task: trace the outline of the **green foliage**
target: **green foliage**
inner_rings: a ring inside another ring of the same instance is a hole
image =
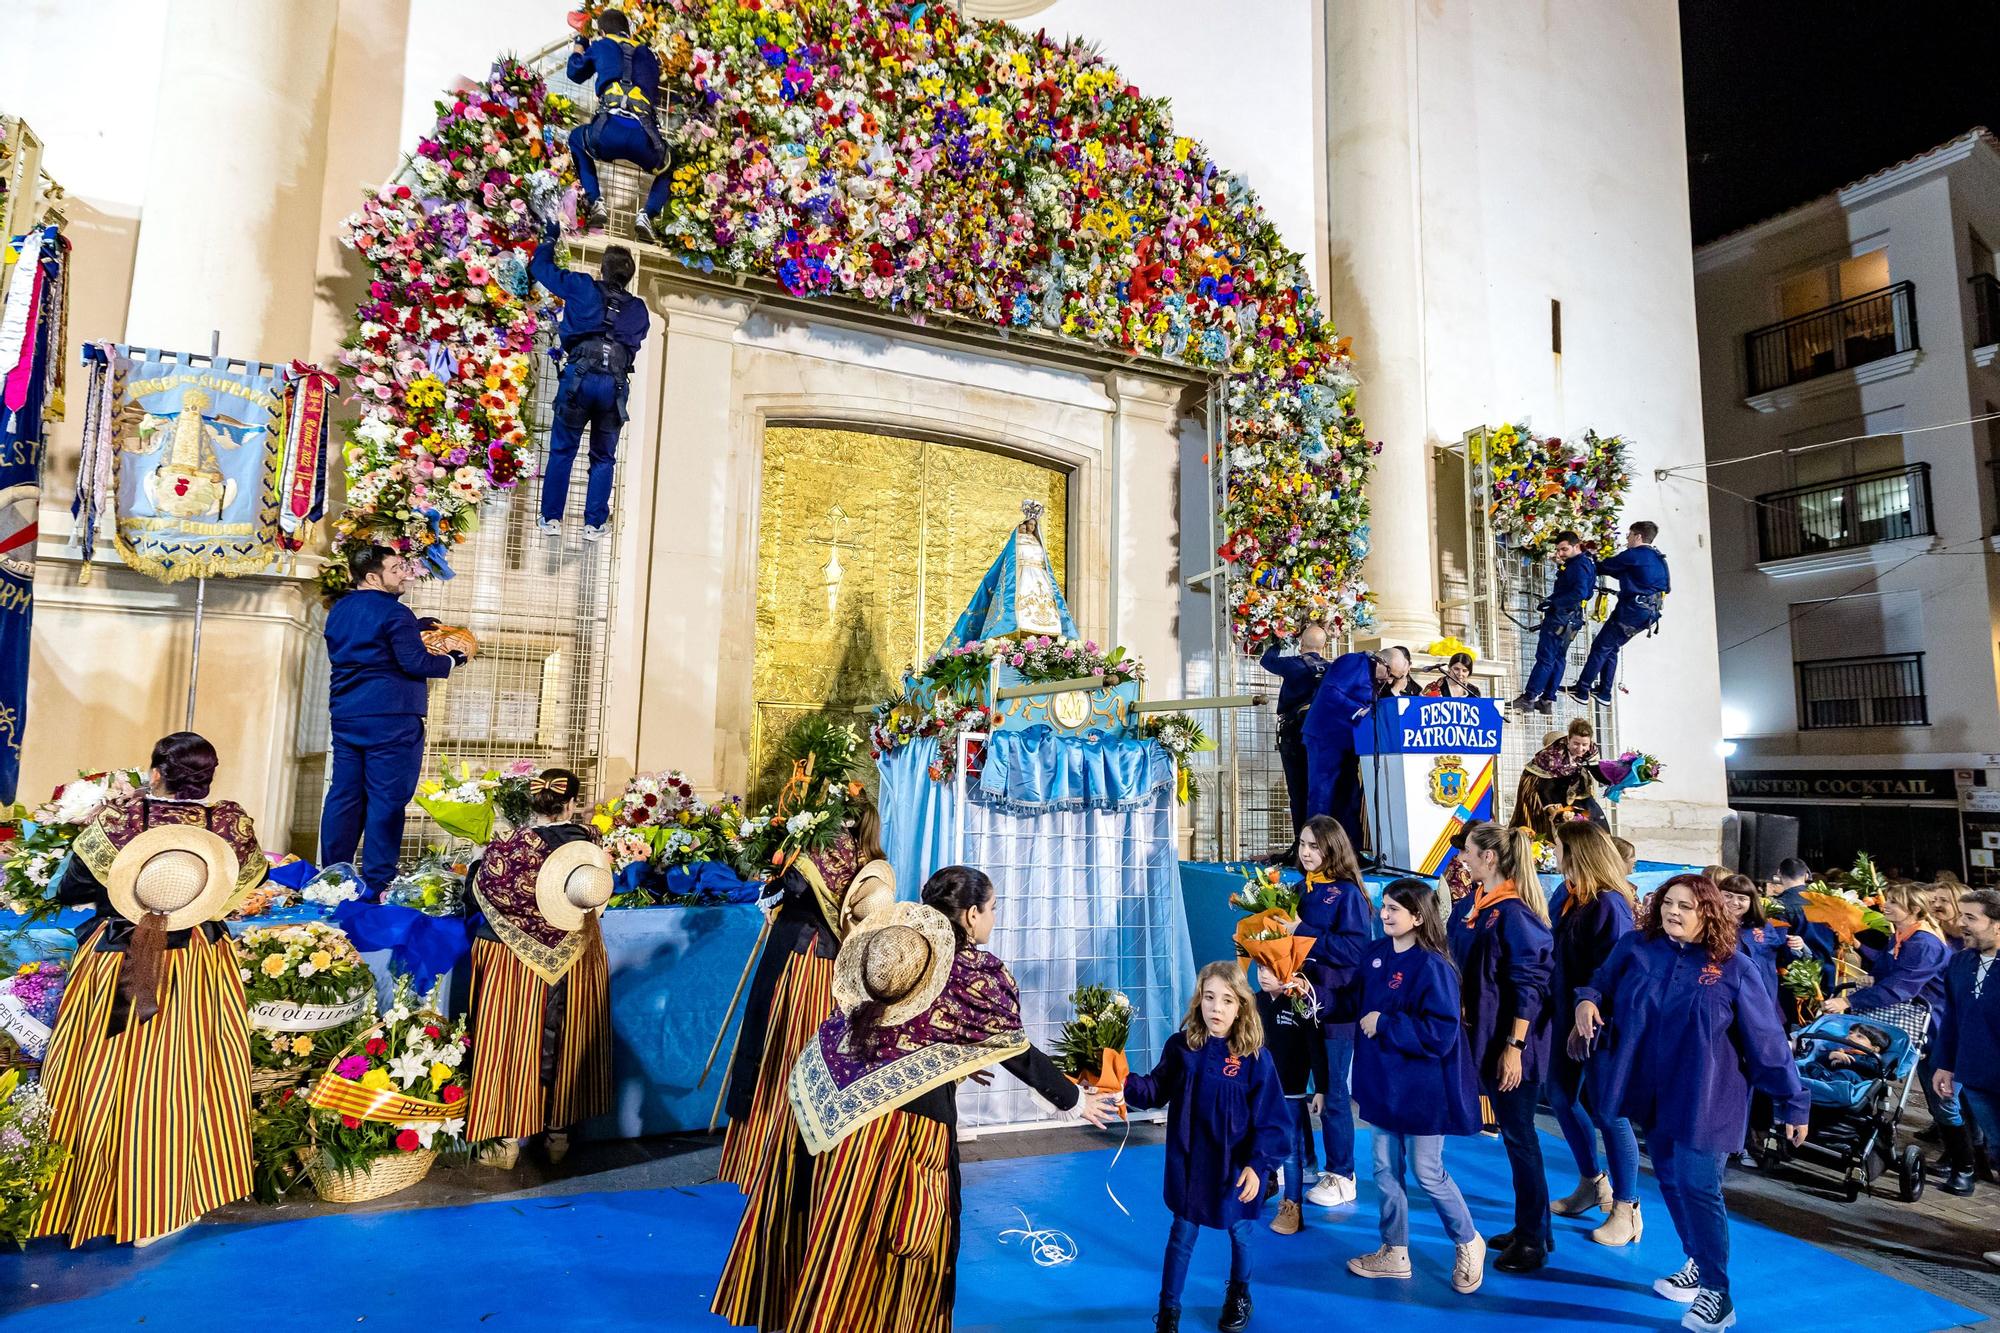
[[[1054,1044],[1054,1057],[1058,1066],[1070,1075],[1096,1078],[1101,1067],[1103,1050],[1123,1051],[1135,1012],[1126,995],[1098,985],[1084,985],[1077,988],[1068,999],[1076,1017],[1065,1023]]]

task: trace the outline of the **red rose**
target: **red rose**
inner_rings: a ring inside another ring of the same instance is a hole
[[[289,1087],[282,1090],[280,1098],[281,1104],[289,1102],[296,1094],[297,1089]]]
[[[436,1025],[427,1025],[424,1029],[425,1035],[430,1039],[435,1040],[441,1037],[441,1031]]]
[[[378,1038],[371,1038],[366,1043],[366,1052],[370,1055],[381,1055],[387,1052],[387,1044],[385,1040]]]
[[[405,1129],[398,1134],[395,1141],[399,1150],[406,1152],[416,1151],[421,1144],[415,1130]]]
[[[360,1119],[343,1113],[340,1117],[341,1122],[344,1128],[351,1129],[356,1129],[360,1127]]]
[[[454,1104],[464,1099],[466,1094],[463,1088],[454,1084],[445,1086],[442,1090],[441,1095],[444,1104]]]

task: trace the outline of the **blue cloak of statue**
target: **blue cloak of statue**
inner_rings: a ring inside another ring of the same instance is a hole
[[[1068,609],[1048,555],[1039,538],[1037,522],[1042,506],[1024,501],[1027,518],[1018,525],[981,582],[945,642],[946,650],[969,642],[1005,636],[1045,635],[1062,638],[1078,638],[1078,629]]]

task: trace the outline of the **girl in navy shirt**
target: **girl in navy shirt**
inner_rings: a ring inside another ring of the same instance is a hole
[[[1720,1333],[1736,1321],[1729,1294],[1727,1216],[1721,1187],[1725,1161],[1745,1142],[1752,1086],[1771,1097],[1791,1143],[1803,1143],[1810,1102],[1798,1077],[1783,1028],[1738,944],[1736,927],[1712,882],[1696,874],[1671,878],[1649,902],[1645,926],[1625,936],[1591,980],[1579,989],[1574,1024],[1581,1037],[1601,1043],[1589,1073],[1594,1091],[1610,1108],[1644,1128],[1658,1183],[1688,1259],[1679,1271],[1653,1284],[1659,1294],[1690,1306],[1681,1324],[1695,1333]]]
[[[1606,1221],[1590,1233],[1594,1242],[1617,1246],[1638,1243],[1643,1231],[1638,1192],[1638,1146],[1630,1122],[1607,1111],[1585,1086],[1589,1044],[1575,1038],[1572,1020],[1577,988],[1587,983],[1621,937],[1633,929],[1636,910],[1621,858],[1610,836],[1594,823],[1575,821],[1557,825],[1558,864],[1564,879],[1553,918],[1552,1039],[1548,1097],[1579,1172],[1578,1190],[1551,1205],[1556,1215],[1582,1216],[1594,1208],[1603,1209]],[[1596,1141],[1601,1132],[1608,1172],[1600,1167]]]
[[[1449,956],[1443,921],[1450,907],[1422,880],[1404,877],[1385,887],[1380,915],[1385,937],[1366,950],[1354,986],[1361,1010],[1354,1068],[1354,1093],[1362,1118],[1374,1127],[1374,1176],[1380,1195],[1380,1249],[1348,1261],[1349,1271],[1366,1278],[1409,1278],[1408,1205],[1404,1184],[1405,1164],[1411,1165],[1457,1249],[1452,1285],[1468,1295],[1482,1284],[1486,1245],[1475,1228],[1459,1188],[1445,1170],[1442,1157],[1444,1136],[1477,1134],[1480,1126],[1473,1064],[1459,1020],[1459,980]]]
[[[1553,1244],[1549,1197],[1535,1115],[1541,1086],[1548,1068],[1551,1039],[1549,1011],[1553,945],[1545,897],[1535,870],[1532,840],[1527,830],[1482,822],[1466,831],[1463,854],[1478,886],[1467,909],[1453,911],[1464,923],[1451,940],[1461,977],[1463,1023],[1483,1094],[1489,1099],[1507,1151],[1515,1196],[1515,1226],[1492,1243],[1503,1250],[1494,1266],[1506,1272],[1527,1273],[1544,1267]]]
[[[1753,974],[1772,997],[1774,1007],[1778,1005],[1780,975],[1793,957],[1803,953],[1806,947],[1803,940],[1792,935],[1784,924],[1770,920],[1754,881],[1741,874],[1730,873],[1715,881],[1725,907],[1738,929],[1739,947],[1753,965]]]
[[[1305,1196],[1308,1203],[1331,1208],[1355,1201],[1354,1133],[1349,1084],[1355,1041],[1355,1001],[1352,985],[1359,959],[1371,940],[1372,907],[1362,885],[1358,859],[1342,826],[1329,816],[1310,819],[1300,833],[1298,855],[1306,880],[1299,886],[1300,904],[1296,934],[1315,936],[1315,944],[1302,969],[1318,997],[1325,1052],[1321,1115],[1324,1167],[1319,1180]]]
[[[1218,1329],[1235,1333],[1245,1328],[1250,1317],[1251,1235],[1260,1208],[1263,1178],[1286,1156],[1286,1110],[1277,1070],[1263,1043],[1262,1025],[1239,966],[1233,962],[1211,962],[1200,971],[1196,994],[1179,1032],[1169,1039],[1151,1075],[1129,1075],[1124,1086],[1125,1100],[1136,1109],[1168,1107],[1167,1146],[1164,1199],[1174,1218],[1168,1239],[1156,1325],[1157,1333],[1177,1333],[1186,1274],[1200,1226],[1227,1230],[1231,1244],[1231,1272]]]

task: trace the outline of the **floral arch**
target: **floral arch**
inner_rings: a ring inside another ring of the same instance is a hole
[[[679,263],[774,281],[793,294],[857,301],[909,314],[978,321],[1024,337],[1063,339],[1221,372],[1226,376],[1228,497],[1222,516],[1236,636],[1249,647],[1322,619],[1338,632],[1368,624],[1366,482],[1375,449],[1364,436],[1347,347],[1319,306],[1301,257],[1286,247],[1250,189],[1174,128],[1167,100],[1144,96],[1087,46],[960,16],[950,5],[859,0],[634,0],[620,5],[661,55],[674,189],[657,230]],[[482,498],[528,474],[534,453],[521,417],[537,339],[548,319],[524,273],[539,228],[529,199],[574,179],[563,137],[577,112],[522,61],[503,57],[485,80],[448,95],[405,172],[350,219],[351,240],[373,276],[348,347],[361,416],[346,444],[348,506],[336,523],[337,544],[379,539],[441,558],[476,527]]]

